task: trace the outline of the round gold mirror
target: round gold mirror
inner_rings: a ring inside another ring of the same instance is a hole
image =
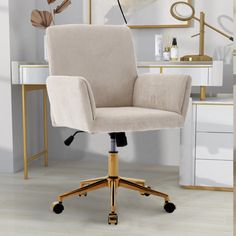
[[[195,14],[195,10],[192,5],[188,4],[190,3],[182,2],[175,2],[171,7],[170,11],[172,16],[178,20],[183,21],[188,21],[194,18]]]

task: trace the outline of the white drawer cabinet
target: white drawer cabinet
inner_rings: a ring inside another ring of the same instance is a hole
[[[233,161],[233,148],[232,150],[233,144],[233,133],[201,133],[197,132],[196,137],[196,159],[220,160],[228,160]]]
[[[213,105],[215,104],[207,105],[202,105],[198,104],[197,106],[196,104],[197,114],[196,119],[197,119],[196,123],[197,125],[196,127],[198,132],[228,132],[232,133],[233,131],[233,106],[227,105],[228,104],[222,105]]]
[[[221,187],[225,187],[225,188],[234,186],[233,185],[233,165],[231,161],[217,161],[201,160],[197,160],[196,163],[196,170],[195,185],[198,186],[206,186]]]
[[[216,188],[220,190],[232,189],[233,185],[233,104],[231,96],[230,98],[213,98],[206,101],[199,101],[193,100],[189,110],[185,126],[184,127],[181,132],[181,139],[182,151],[180,163],[180,186],[199,188]]]

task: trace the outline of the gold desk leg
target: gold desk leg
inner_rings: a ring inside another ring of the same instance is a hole
[[[47,88],[43,89],[43,106],[44,112],[43,110],[44,116],[44,150],[45,148],[44,163],[45,167],[49,166],[48,165],[48,130],[47,113],[47,93],[46,89]]]
[[[46,87],[43,85],[22,85],[22,114],[23,134],[23,139],[24,159],[24,179],[28,179],[28,164],[29,160],[33,160],[36,155],[38,157],[44,154],[44,165],[48,167],[48,131],[47,112],[47,94]],[[27,106],[26,102],[27,92],[29,91],[33,91],[35,90],[43,90],[43,102],[44,130],[44,145],[45,151],[42,152],[35,155],[30,158],[28,157],[27,132]]]
[[[205,101],[206,97],[206,86],[201,86],[200,89],[200,99],[201,101]]]
[[[24,160],[24,179],[28,179],[28,165],[27,148],[27,120],[26,103],[26,95],[27,91],[26,90],[25,85],[22,85],[22,112],[23,136],[23,142]]]

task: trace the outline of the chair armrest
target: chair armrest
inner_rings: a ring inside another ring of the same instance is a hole
[[[135,83],[133,99],[133,105],[139,107],[143,107],[150,108],[175,112],[182,115],[184,117],[186,116],[191,88],[191,77],[187,75],[176,75],[154,74],[143,74],[138,77]]]
[[[53,126],[68,127],[83,131],[89,132],[90,128],[92,124],[95,119],[96,113],[96,107],[93,94],[90,86],[88,82],[85,78],[81,77],[71,76],[49,76],[47,79],[47,87],[48,95],[51,107],[51,115]]]

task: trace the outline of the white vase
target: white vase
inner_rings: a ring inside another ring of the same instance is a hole
[[[48,55],[47,42],[47,38],[45,34],[44,36],[44,59],[47,63],[48,61]]]

